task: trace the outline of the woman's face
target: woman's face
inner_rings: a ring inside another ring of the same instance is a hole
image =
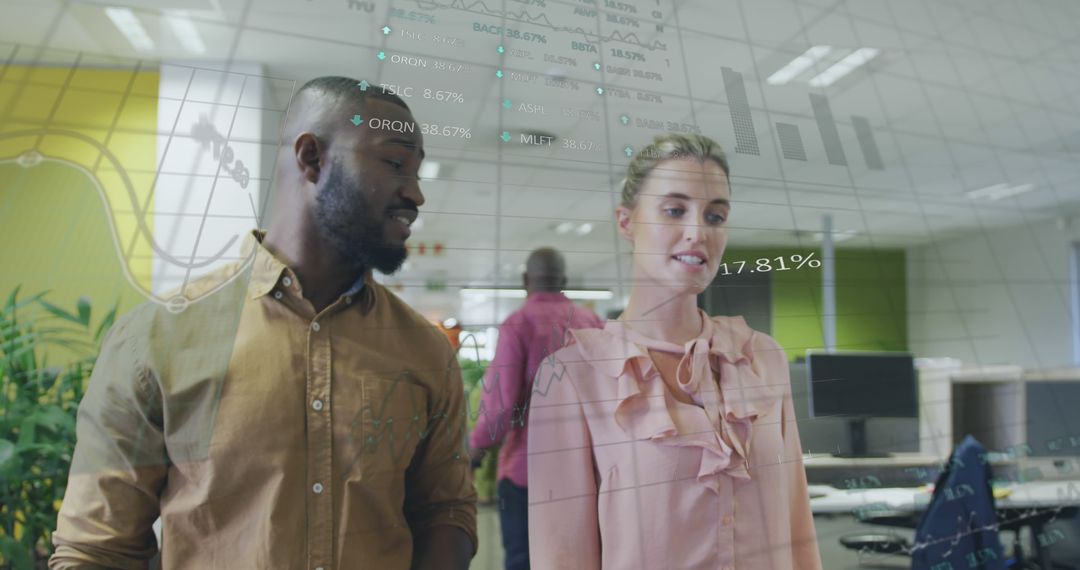
[[[633,209],[621,205],[616,211],[619,233],[633,244],[633,267],[635,283],[667,290],[674,295],[688,293],[699,294],[711,283],[718,269],[727,241],[726,221],[730,211],[730,191],[727,177],[720,166],[712,160],[701,162],[695,158],[663,160],[649,173],[640,188]]]

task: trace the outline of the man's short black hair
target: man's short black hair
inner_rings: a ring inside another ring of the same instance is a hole
[[[350,99],[356,103],[362,105],[366,98],[373,98],[390,102],[411,111],[405,102],[396,95],[385,91],[382,87],[372,83],[365,89],[361,89],[359,80],[342,76],[321,76],[313,79],[305,83],[297,92],[293,99],[306,91],[312,90],[324,94],[329,95],[338,100]]]

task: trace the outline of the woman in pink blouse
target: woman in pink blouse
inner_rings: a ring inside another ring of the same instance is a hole
[[[619,234],[632,244],[632,286],[626,311],[603,329],[572,330],[572,342],[552,355],[538,370],[530,405],[528,450],[530,555],[533,569],[659,570],[663,569],[816,570],[821,568],[792,400],[786,354],[770,336],[749,329],[742,317],[710,317],[696,307],[696,298],[715,277],[727,242],[726,223],[731,210],[727,160],[718,144],[703,136],[663,135],[632,160],[615,216]]]

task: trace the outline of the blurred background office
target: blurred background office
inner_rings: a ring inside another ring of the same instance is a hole
[[[426,138],[422,188],[427,199],[409,242],[410,258],[400,273],[379,278],[457,343],[471,398],[497,343],[497,326],[526,299],[520,281],[526,254],[538,245],[553,245],[567,258],[567,297],[601,315],[617,316],[629,290],[628,250],[611,223],[623,174],[632,154],[661,132],[699,132],[722,142],[731,160],[733,199],[726,264],[699,304],[713,314],[740,314],[786,349],[825,568],[908,567],[912,526],[881,524],[919,515],[955,444],[971,434],[987,448],[1001,505],[1044,510],[1080,503],[1080,184],[1080,5],[1070,0],[737,0],[6,0],[0,2],[0,285],[6,406],[0,408],[0,557],[20,564],[47,551],[73,440],[73,415],[98,342],[114,318],[142,302],[162,303],[178,311],[199,300],[167,293],[239,256],[242,236],[262,221],[279,133],[292,92],[312,76],[345,75],[361,79],[356,88],[392,90],[408,102]],[[1080,568],[1076,513],[1053,511],[1056,516],[1002,535],[1005,556],[1015,556],[1014,546],[1044,568]],[[496,510],[484,506],[477,569],[502,567]],[[846,548],[874,531],[910,541],[894,554]],[[482,499],[494,493],[494,453],[476,477]],[[367,129],[380,118],[355,115],[339,119]]]

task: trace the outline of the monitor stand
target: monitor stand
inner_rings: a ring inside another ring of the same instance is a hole
[[[848,429],[850,437],[851,447],[851,453],[843,454],[839,453],[834,455],[834,457],[845,458],[884,458],[891,457],[891,453],[884,453],[876,452],[872,453],[868,451],[866,425],[867,418],[854,418],[848,420]]]

